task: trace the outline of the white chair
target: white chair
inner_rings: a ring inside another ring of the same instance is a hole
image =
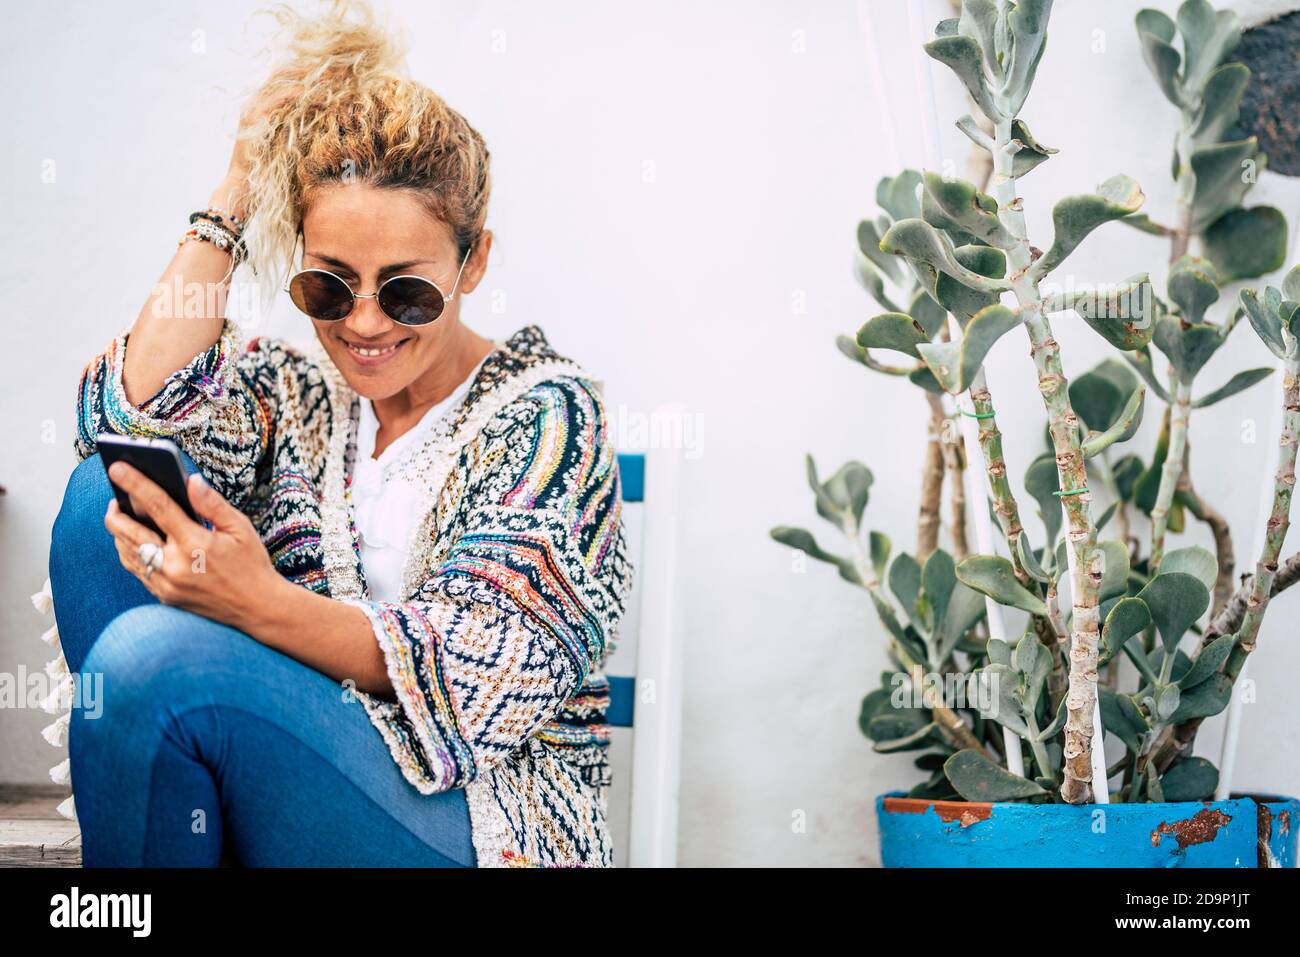
[[[614,844],[615,866],[672,867],[676,864],[681,728],[681,662],[673,580],[676,563],[676,524],[681,455],[672,449],[644,454],[621,454],[619,458],[628,544],[634,566],[634,587],[615,649],[605,668],[612,688],[610,709],[612,785],[609,800],[609,820]]]

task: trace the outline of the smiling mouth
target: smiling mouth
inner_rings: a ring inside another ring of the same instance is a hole
[[[353,360],[362,365],[378,365],[391,359],[410,339],[405,339],[381,346],[363,346],[344,339],[340,339],[346,350]]]

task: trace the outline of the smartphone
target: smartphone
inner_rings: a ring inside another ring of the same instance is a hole
[[[122,461],[134,467],[158,485],[180,506],[187,516],[202,525],[189,501],[186,489],[186,474],[178,447],[168,439],[125,436],[102,432],[97,438],[97,447],[105,470],[115,462]],[[122,512],[161,535],[166,536],[147,515],[136,515],[131,505],[129,494],[113,484],[114,495]]]

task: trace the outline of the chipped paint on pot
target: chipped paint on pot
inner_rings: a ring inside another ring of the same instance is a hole
[[[889,867],[1295,867],[1300,826],[1300,803],[1291,797],[1239,796],[1227,801],[1092,805],[950,802],[907,798],[900,792],[877,798],[882,864]]]

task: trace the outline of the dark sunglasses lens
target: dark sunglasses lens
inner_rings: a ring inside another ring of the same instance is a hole
[[[332,321],[344,318],[352,310],[353,300],[351,291],[341,279],[329,273],[310,270],[298,273],[292,280],[289,289],[292,300],[299,310],[315,320]]]
[[[408,325],[420,325],[430,323],[438,319],[444,309],[444,299],[442,294],[432,282],[416,277],[396,277],[384,283],[379,292],[378,303],[383,311],[396,322]]]

